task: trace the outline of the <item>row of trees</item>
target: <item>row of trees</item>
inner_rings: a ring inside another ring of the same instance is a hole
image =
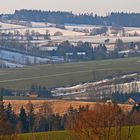
[[[64,130],[66,129],[66,125],[68,120],[68,115],[71,113],[78,112],[78,110],[72,108],[74,107],[70,106],[67,113],[63,115],[58,114],[53,112],[53,104],[44,102],[39,108],[39,111],[38,111],[34,109],[35,107],[29,100],[28,104],[24,107],[22,106],[18,114],[13,111],[12,106],[11,104],[5,105],[1,100],[0,105],[0,136],[2,135],[6,135],[19,133],[23,133],[44,132],[49,131]],[[83,111],[88,109],[88,106],[86,107],[79,106],[79,111]]]
[[[76,46],[72,45],[69,41],[65,41],[58,45],[58,49],[55,51],[54,51],[52,55],[64,56],[67,59],[82,60],[87,60],[102,59],[107,58],[107,49],[105,45],[103,44],[101,44],[93,49],[93,47],[91,43],[87,42],[83,43],[85,42],[78,42]]]
[[[73,12],[64,12],[56,11],[58,12],[50,11],[32,10],[16,10],[14,14],[6,15],[10,20],[19,20],[28,21],[45,22],[50,22],[60,24],[68,23],[77,24],[83,24],[100,25],[118,26],[124,26],[122,27],[129,26],[136,27],[140,27],[140,14],[138,13],[112,13],[106,16],[99,16],[96,14],[91,13],[89,14],[81,14],[77,15],[72,13]],[[1,19],[3,16],[4,15],[0,15]]]
[[[0,41],[9,41],[7,40],[14,41],[25,41],[40,40],[50,40],[50,35],[48,30],[46,30],[44,34],[43,32],[42,34],[38,32],[34,31],[36,30],[29,31],[31,30],[27,30],[23,33],[19,32],[21,31],[15,30],[13,33],[7,30],[0,30]],[[57,33],[53,34],[56,35],[57,35]]]
[[[35,94],[39,97],[52,98],[52,94],[50,90],[48,88],[40,86],[36,84],[35,84],[31,85],[31,86],[29,90],[20,90],[14,91],[10,89],[7,89],[3,88],[2,91],[2,95],[9,96],[30,96],[27,94],[34,95]]]
[[[124,103],[128,102],[128,101],[130,98],[137,102],[139,102],[140,100],[140,93],[135,93],[137,92],[129,93],[131,94],[125,93],[115,92],[114,94],[113,92],[111,99],[115,101],[120,103]]]
[[[119,92],[112,93],[109,89],[109,87],[104,88],[99,91],[99,88],[98,90],[93,88],[90,88],[86,91],[90,93],[89,94],[88,96],[90,97],[89,101],[90,100],[98,101],[98,99],[101,95],[101,94],[98,93],[102,92],[102,96],[101,101],[105,99],[110,99],[119,103],[125,103],[127,102],[129,98],[130,98],[134,99],[137,103],[140,99],[140,93],[138,92],[131,92],[130,90],[130,93],[124,93],[117,91]],[[29,90],[20,90],[15,91],[8,89],[3,89],[3,95],[8,96],[14,96],[33,97],[31,96],[36,95],[36,97],[51,99],[55,98],[57,97],[54,97],[51,91],[52,90],[45,87],[40,86],[36,84],[33,84],[30,88]],[[92,75],[93,78],[91,82],[99,80],[97,78],[97,76],[100,74],[98,73],[94,71],[93,70]],[[106,75],[107,77],[109,73],[106,73]],[[71,83],[73,86],[73,81]],[[104,86],[102,85],[101,85],[99,86]],[[115,86],[114,88],[116,88]],[[107,93],[108,91],[108,95]]]
[[[136,125],[139,125],[140,123],[139,119],[138,119],[140,116],[139,110],[140,112],[140,107],[135,106],[131,112],[125,112],[115,103],[105,103],[101,104],[96,104],[92,110],[87,110],[80,112],[74,112],[69,114],[68,119],[69,120],[67,126],[67,127],[70,132],[72,138],[78,140],[128,140],[135,139],[135,135]]]
[[[84,54],[81,58],[80,56],[79,59],[91,59],[89,60],[103,59],[116,58],[125,57],[125,53],[126,49],[128,51],[129,49],[128,55],[126,51],[126,54],[129,56],[139,56],[140,44],[140,43],[136,43],[132,42],[128,43],[124,43],[123,40],[117,38],[114,44],[114,45],[111,50],[107,49],[107,46],[110,40],[108,39],[106,39],[103,43],[96,45],[96,46],[89,42],[78,42],[76,45],[72,45],[69,41],[62,42],[62,43],[58,45],[58,49],[55,51],[54,51],[52,55],[54,54],[57,55],[65,56],[66,53],[72,53],[74,54],[69,56],[69,57],[74,59],[78,59],[78,55],[75,53],[80,52],[85,52],[85,56]]]
[[[93,107],[85,106],[81,106],[80,105],[78,109],[74,109],[71,105],[68,109],[66,113],[62,115],[56,114],[54,114],[52,106],[52,104],[44,103],[40,109],[38,113],[36,113],[34,109],[34,105],[29,101],[29,102],[26,106],[26,111],[23,106],[21,108],[18,115],[13,111],[11,104],[4,106],[3,102],[0,102],[0,135],[6,135],[18,133],[38,132],[42,132],[60,130],[68,130],[71,138],[73,139],[82,140],[113,140],[111,139],[118,140],[129,140],[134,137],[136,125],[139,125],[140,123],[139,119],[140,115],[140,108],[138,104],[138,106],[134,106],[132,111],[128,112],[127,110],[123,110],[115,103],[102,103],[98,104],[98,103]]]
[[[51,107],[53,107],[49,104],[45,103],[43,103],[38,113],[35,113],[33,104],[30,101],[26,106],[26,111],[24,107],[21,107],[18,116],[13,110],[11,104],[9,104],[6,106],[2,103],[0,107],[0,135],[5,135],[19,133],[37,132],[41,132],[57,130],[64,130],[64,125],[65,121],[64,117],[62,117],[58,114],[54,114]]]
[[[65,41],[59,44],[57,44],[51,41],[46,45],[46,48],[51,46],[56,48],[58,49],[50,50],[40,50],[40,49],[37,44],[33,43],[31,43],[31,35],[28,34],[27,36],[28,40],[27,42],[20,42],[16,40],[4,40],[0,41],[0,44],[4,50],[12,51],[22,53],[24,57],[24,54],[31,55],[35,57],[36,57],[38,56],[43,58],[57,56],[65,58],[65,60],[92,60],[101,59],[118,58],[123,57],[125,56],[125,52],[123,53],[124,52],[119,53],[120,51],[131,50],[130,52],[126,52],[127,54],[127,56],[139,56],[140,44],[140,43],[133,43],[135,42],[128,43],[124,43],[123,40],[119,39],[118,38],[114,44],[114,49],[112,45],[112,50],[110,51],[108,50],[106,46],[107,46],[110,40],[108,39],[105,40],[104,43],[99,44],[95,46],[93,46],[93,44],[89,42],[82,42],[80,41],[75,44],[77,45],[72,45],[74,44],[68,41]],[[26,64],[30,64],[30,62],[27,58],[26,60]],[[36,58],[34,59],[34,63],[36,63]],[[13,59],[12,61],[14,61],[14,56]]]
[[[91,43],[87,42],[79,42],[75,45],[74,45],[68,41],[62,42],[62,43],[58,45],[58,49],[55,51],[51,52],[50,56],[51,55],[63,56],[70,59],[79,60],[95,60],[102,59],[117,58],[124,57],[125,55],[125,53],[119,53],[119,52],[127,50],[131,50],[130,54],[129,55],[135,56],[140,55],[136,52],[140,49],[140,44],[138,43],[132,43],[134,42],[128,43],[124,43],[123,40],[119,39],[117,39],[114,45],[114,50],[110,51],[107,49],[106,45],[109,41],[109,39],[108,39],[102,44],[100,44],[93,47],[93,45]],[[132,53],[134,54],[131,54]]]

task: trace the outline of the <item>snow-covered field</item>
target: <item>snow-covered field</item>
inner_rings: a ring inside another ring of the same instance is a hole
[[[139,35],[140,33],[140,28],[132,27],[126,27],[124,28],[126,31],[126,33],[134,34],[136,31]]]
[[[50,35],[52,36],[55,34],[53,33],[60,32],[64,35],[62,36],[78,36],[85,35],[85,33],[77,32],[72,31],[68,30],[59,29],[54,27],[40,27],[36,28],[38,27],[35,28],[27,27],[22,28],[24,27],[20,28],[16,28],[16,31],[18,31],[22,34],[25,34],[28,29],[30,32],[34,30],[36,32],[40,33],[41,34],[45,34],[46,32],[46,30],[48,30]],[[8,28],[10,29],[6,31],[9,32],[10,32],[14,33],[15,29],[11,28],[12,29]]]
[[[2,27],[0,29],[3,30],[7,30],[7,32],[12,32],[13,34],[15,30],[20,32],[21,34],[25,34],[26,30],[29,30],[30,32],[34,30],[34,31],[39,33],[41,34],[45,34],[47,29],[52,37],[54,34],[54,33],[58,32],[62,32],[63,36],[76,36],[74,35],[78,36],[85,35],[84,33],[71,31],[72,30],[66,30],[53,27],[50,27],[48,24],[46,27],[45,23],[37,23],[33,22],[32,24],[34,25],[32,27],[24,26],[17,25],[5,23],[0,22],[0,24]]]
[[[66,29],[60,29],[55,27],[55,24],[50,23],[36,22],[31,22],[32,26],[33,27],[23,26],[12,24],[4,23],[0,22],[0,26],[1,25],[3,26],[0,29],[7,29],[7,32],[15,32],[13,31],[17,30],[22,34],[24,34],[28,29],[31,33],[32,30],[41,34],[45,34],[46,32],[46,30],[48,30],[51,36],[51,39],[55,41],[61,42],[67,40],[71,41],[72,42],[76,42],[80,41],[87,42],[85,41],[90,42],[97,44],[95,43],[101,43],[105,41],[105,40],[109,38],[110,39],[110,43],[115,43],[116,39],[120,38],[121,39],[125,42],[136,42],[140,41],[140,37],[120,37],[122,36],[114,37],[110,35],[108,36],[99,35],[95,36],[87,36],[86,33],[78,32],[72,30],[76,28],[82,30],[86,29],[89,30],[91,30],[96,28],[100,28],[102,26],[86,25],[73,25],[67,24],[65,25]],[[134,34],[136,31],[139,35],[140,33],[140,28],[128,27],[124,27],[125,30],[127,34]],[[57,32],[62,32],[63,36],[52,36]],[[110,29],[110,27],[107,28],[109,29],[108,33],[111,32]]]
[[[140,37],[115,37],[101,36],[97,35],[99,36],[73,36],[69,37],[71,36],[66,37],[68,36],[55,37],[51,37],[51,39],[60,42],[58,41],[62,42],[61,41],[69,40],[71,42],[79,42],[77,41],[89,42],[94,43],[92,44],[103,43],[106,39],[110,39],[109,43],[115,43],[116,39],[121,39],[125,42],[138,42],[140,41]]]
[[[67,29],[62,29],[54,27],[57,25],[51,23],[35,22],[31,22],[32,27],[26,26],[24,26],[7,23],[0,22],[0,32],[4,32],[8,33],[10,32],[14,33],[15,31],[19,31],[21,35],[22,34],[25,34],[27,30],[37,32],[41,34],[45,34],[47,30],[51,36],[51,40],[58,43],[68,40],[69,41],[72,43],[76,43],[80,41],[85,42],[91,42],[93,45],[93,47],[97,45],[98,44],[106,42],[104,41],[108,39],[109,39],[109,43],[107,46],[108,49],[112,50],[114,45],[113,45],[116,41],[116,39],[122,39],[124,43],[131,42],[140,42],[140,36],[134,37],[127,37],[115,36],[111,36],[111,27],[108,27],[108,35],[100,35],[90,36],[85,33],[81,32],[85,30],[91,31],[93,29],[99,28],[102,26],[86,25],[74,25],[66,24],[65,27]],[[15,66],[15,64],[11,63],[12,62],[16,62],[14,63],[25,65],[27,62],[32,64],[37,63],[45,63],[51,60],[52,61],[63,61],[63,58],[56,57],[48,58],[43,58],[31,56],[19,53],[12,52],[4,50],[1,50],[0,53],[0,59],[6,60],[10,61],[10,62],[6,62],[7,65]],[[139,35],[140,33],[140,28],[128,27],[124,27],[126,34],[134,34],[136,31]],[[45,39],[41,40],[34,40],[30,42],[34,43],[38,43],[40,46],[44,44],[44,45],[47,44],[47,40],[43,40]],[[64,35],[60,36],[55,36],[53,35],[57,32],[60,32]],[[74,29],[78,29],[80,31],[73,31]]]
[[[13,30],[21,28],[25,28],[25,26],[18,25],[6,23],[0,22],[0,27],[1,25],[0,30],[8,30],[9,28],[9,30],[13,29]]]
[[[90,30],[97,28],[100,28],[102,26],[89,25],[74,25],[66,24],[65,26],[67,30],[72,30],[73,32],[74,29],[78,29],[82,31],[83,30],[85,29]]]
[[[132,78],[138,75],[138,73],[131,73],[133,74],[129,74],[123,75],[119,77],[114,77],[111,79],[105,79],[100,81],[87,83],[77,85],[70,87],[65,87],[57,88],[53,90],[52,89],[53,96],[62,96],[73,95],[77,94],[86,93],[91,89],[93,90],[94,89],[95,91],[96,87],[98,90],[100,86],[107,87],[107,86],[114,87],[113,81],[114,82],[116,80],[125,80],[128,78]],[[136,81],[131,80],[133,81],[128,82],[130,81],[126,82],[122,82],[120,81],[120,83],[115,85],[118,85],[119,88],[120,86],[120,88],[122,91],[122,93],[125,93],[126,90],[128,90],[128,85],[131,84],[129,85],[136,83],[137,83],[139,87],[140,83],[140,80],[134,80]],[[113,88],[112,92],[112,94],[114,89],[114,91],[117,90]],[[122,89],[121,88],[123,87],[125,89]],[[137,90],[140,91],[140,89]],[[133,92],[133,89],[132,90]]]
[[[140,29],[136,29],[138,30],[130,30],[126,32],[129,34],[139,34],[140,36]]]
[[[44,58],[36,57],[32,56],[19,53],[15,52],[12,52],[4,50],[0,50],[0,59],[2,59],[13,62],[15,63],[24,65],[29,64],[45,63],[46,63],[51,60],[52,61],[56,61],[54,62],[59,61],[63,61],[62,58],[55,57],[53,58],[54,57],[50,58]],[[12,66],[12,63],[9,63],[9,65],[11,64]]]
[[[18,68],[16,67],[20,68],[25,66],[24,65],[13,63],[8,61],[2,60],[3,63],[5,67],[12,68]]]
[[[50,23],[38,22],[31,22],[31,24],[33,28],[40,27],[45,27],[56,26],[56,24]]]

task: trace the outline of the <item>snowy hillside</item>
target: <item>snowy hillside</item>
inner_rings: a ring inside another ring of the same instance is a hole
[[[3,67],[14,68],[18,68],[16,67],[20,68],[25,66],[24,65],[13,63],[8,61],[2,60],[1,61],[3,65]]]
[[[0,50],[0,59],[2,59],[17,63],[18,64],[28,65],[30,64],[45,63],[49,62],[50,60],[53,61],[63,61],[63,59],[61,58],[54,57],[53,59],[53,57],[49,59],[50,58],[43,58],[32,56],[19,53],[7,51],[5,50]]]
[[[16,24],[11,24],[0,22],[0,27],[1,25],[0,30],[7,30],[14,29],[25,28],[25,26],[15,25]]]
[[[30,32],[34,30],[34,31],[39,33],[41,34],[45,34],[47,29],[52,37],[54,34],[54,33],[58,32],[62,32],[63,36],[73,36],[77,35],[77,36],[81,35],[85,35],[85,34],[80,32],[76,32],[69,30],[60,29],[55,27],[52,27],[48,26],[53,24],[48,24],[46,27],[45,23],[34,23],[36,22],[31,23],[32,25],[32,27],[24,26],[17,25],[13,24],[4,23],[0,22],[1,27],[0,30],[7,30],[7,32],[12,32],[13,34],[15,30],[20,32],[21,34],[25,34],[26,30],[29,30]]]

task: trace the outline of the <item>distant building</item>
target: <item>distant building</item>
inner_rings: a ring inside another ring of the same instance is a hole
[[[38,94],[36,93],[31,93],[29,97],[34,99],[37,98],[38,98]]]
[[[77,52],[77,55],[81,56],[81,55],[85,56],[86,54],[86,52]]]
[[[67,53],[64,55],[69,56],[71,56],[75,54],[73,53]]]
[[[135,100],[131,98],[129,98],[128,101],[129,104],[134,105],[135,104]]]
[[[113,103],[112,100],[107,100],[106,102],[107,104],[112,103]]]
[[[50,46],[42,46],[38,49],[41,51],[56,51],[58,47]]]

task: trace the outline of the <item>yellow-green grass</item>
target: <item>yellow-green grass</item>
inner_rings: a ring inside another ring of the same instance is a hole
[[[104,78],[108,76],[114,75],[116,73],[138,72],[140,72],[140,57],[135,57],[133,58],[129,58],[106,60],[91,61],[83,62],[68,63],[62,64],[41,65],[35,66],[31,66],[22,68],[4,69],[0,69],[0,87],[16,89],[20,89],[29,88],[32,84],[36,84],[47,87],[52,87],[67,86],[72,84],[76,84],[81,82],[85,82],[93,80],[99,80]]]
[[[70,136],[68,132],[64,131],[56,131],[52,132],[40,133],[27,134],[23,134],[19,136],[20,140],[70,140]],[[136,126],[134,129],[134,131],[133,131],[131,139],[128,140],[132,140],[140,140],[140,126]],[[124,127],[126,128],[123,128],[122,133],[122,140],[127,140],[126,138],[127,138],[128,131],[128,127]],[[111,135],[110,140],[114,140],[114,136],[113,139]]]
[[[69,135],[68,132],[64,131],[52,131],[54,132],[38,133],[22,134],[17,137],[21,140],[68,140],[69,139]]]
[[[2,140],[71,140],[71,138],[69,132],[65,131],[54,131],[50,132],[45,132],[35,133],[21,134],[14,136],[10,137],[12,136],[2,137]],[[140,126],[135,126],[134,130],[130,139],[128,140],[140,140]],[[127,140],[128,128],[129,127],[124,127],[122,130],[122,137],[121,137],[122,139],[120,140]],[[114,136],[110,135],[110,140],[114,140]],[[112,134],[111,132],[110,134]]]
[[[68,140],[69,138],[69,134],[65,131],[54,131],[52,132],[45,132],[35,133],[21,134],[13,135],[5,136],[1,136],[0,134],[0,140]]]

